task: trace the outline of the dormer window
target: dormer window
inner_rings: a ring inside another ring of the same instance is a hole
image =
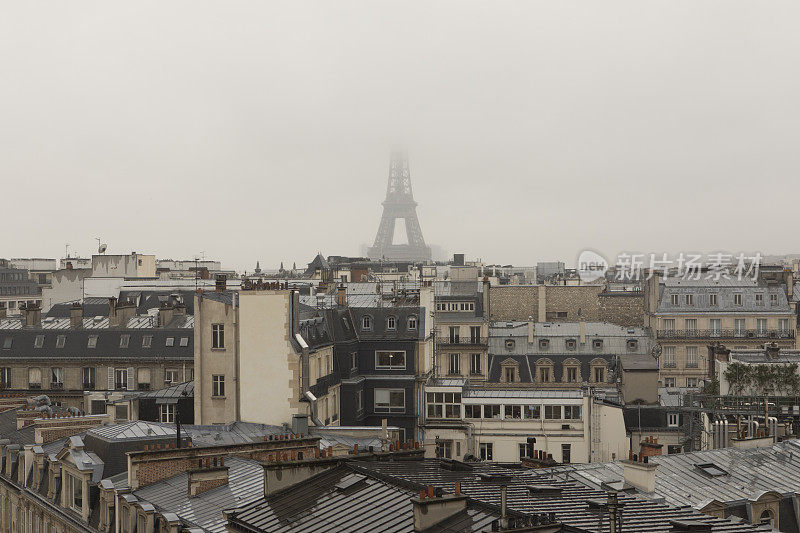
[[[97,338],[99,338],[95,335],[88,337],[87,348],[96,348],[97,342]]]
[[[539,349],[544,351],[549,350],[550,344],[550,343],[549,339],[544,338],[539,340]]]
[[[130,339],[130,335],[128,334],[123,334],[125,335],[121,335],[119,347],[122,348],[128,348]]]
[[[386,326],[387,324],[387,330],[391,330],[392,331],[396,330],[396,317],[394,316],[388,316]]]
[[[417,317],[413,315],[410,315],[408,319],[408,329],[411,330],[416,330],[417,328]]]
[[[633,351],[637,350],[638,346],[638,340],[634,339],[628,339],[626,344],[627,346],[628,351]]]
[[[166,339],[165,346],[168,347],[173,347],[174,345],[174,337],[167,337]]]
[[[66,336],[64,335],[58,335],[56,341],[56,348],[62,348],[65,346],[65,342]]]
[[[603,340],[601,339],[595,339],[592,341],[592,345],[595,350],[602,350],[603,346]]]
[[[512,339],[507,339],[505,342],[505,346],[507,350],[513,350],[515,346],[515,341]]]
[[[566,349],[569,350],[575,350],[577,345],[576,340],[574,339],[567,339],[565,343]]]
[[[44,343],[44,335],[38,335],[35,337],[34,346],[36,348],[42,348]]]
[[[361,326],[362,330],[364,330],[368,331],[372,329],[372,317],[369,315],[364,315],[362,318],[362,322]]]
[[[678,306],[679,304],[679,295],[677,294],[672,294],[671,297],[671,304],[674,306]]]

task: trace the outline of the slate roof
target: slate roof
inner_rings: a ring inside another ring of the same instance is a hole
[[[174,512],[186,523],[212,533],[222,533],[226,531],[226,520],[221,511],[243,506],[263,497],[264,487],[263,470],[259,462],[231,456],[227,458],[225,463],[228,468],[229,480],[227,484],[209,490],[191,498],[187,495],[188,473],[182,473],[162,481],[149,485],[137,490],[133,493],[138,499],[151,503],[161,512]]]
[[[19,409],[10,409],[0,413],[0,439],[7,439],[13,444],[31,444],[35,442],[34,433],[35,429],[32,425],[21,429],[17,429],[17,424],[16,417]]]
[[[646,328],[621,326],[605,322],[588,322],[584,322],[586,337],[622,337],[626,338],[649,337]],[[577,337],[580,333],[580,322],[533,322],[533,332],[535,337]],[[490,323],[489,333],[490,337],[499,337],[503,338],[510,337],[528,336],[528,321],[495,321]]]
[[[786,292],[785,285],[760,283],[747,278],[739,280],[734,277],[717,281],[704,279],[692,280],[670,277],[663,281],[661,294],[656,312],[658,314],[730,313],[734,312],[741,313],[785,314],[791,312]],[[711,307],[709,293],[717,293],[717,305]],[[742,305],[735,305],[734,294],[742,294]],[[764,294],[762,305],[756,305],[756,293]],[[687,305],[685,298],[686,293],[694,296],[692,305]],[[671,297],[676,293],[679,297],[678,305],[672,305]],[[777,295],[777,303],[772,306],[770,295]]]
[[[348,308],[351,316],[351,324],[355,325],[355,331],[359,340],[376,340],[380,341],[403,340],[415,341],[421,339],[424,334],[424,327],[425,313],[420,311],[420,307],[408,306],[397,306],[399,307]],[[368,314],[372,319],[372,330],[363,330],[362,325],[362,317]],[[396,320],[396,330],[387,329],[387,320],[388,316],[394,316]],[[414,330],[408,328],[408,317],[414,315],[417,320],[417,326]]]
[[[367,473],[356,472],[349,465],[344,464],[332,470],[316,476],[288,490],[261,499],[236,511],[230,520],[235,524],[252,531],[287,532],[341,532],[414,533],[413,510],[410,500],[417,492],[394,483],[377,479]],[[426,531],[431,532],[454,532],[487,531],[498,516],[473,508],[464,511]]]
[[[522,355],[510,354],[488,354],[488,382],[497,383],[502,379],[502,365],[508,358],[518,363],[520,383],[532,383],[532,376],[536,371],[536,363],[541,359],[549,359],[553,364],[553,374],[552,379],[556,382],[562,382],[566,371],[562,365],[569,359],[577,360],[580,365],[580,376],[583,382],[590,380],[591,362],[596,359],[602,359],[606,361],[608,370],[613,373],[618,359],[617,355],[607,353],[585,354],[569,352],[565,353],[554,353]],[[619,358],[628,357],[626,353]]]
[[[664,498],[669,505],[703,507],[711,498],[723,502],[740,502],[759,495],[765,491],[775,491],[782,494],[795,493],[800,485],[800,440],[790,440],[764,448],[745,449],[729,448],[649,457],[650,462],[658,465],[656,472],[654,497]],[[572,464],[569,468],[555,467],[546,470],[558,477],[568,473],[569,477],[593,487],[599,487],[600,483],[623,480],[623,464],[619,462]],[[695,465],[711,463],[728,474],[711,477]]]
[[[460,481],[462,493],[484,504],[500,507],[500,482],[482,479],[478,474],[488,474],[502,477],[507,486],[509,509],[527,514],[549,512],[554,512],[557,519],[566,525],[581,528],[586,531],[608,532],[608,520],[600,520],[595,510],[589,508],[589,500],[607,500],[606,491],[582,482],[572,474],[566,475],[575,465],[562,468],[563,474],[557,475],[548,470],[516,470],[485,463],[470,464],[464,469],[446,469],[441,461],[434,459],[416,461],[378,462],[363,462],[351,463],[352,467],[385,480],[405,484],[418,490],[428,485],[442,487],[445,492],[452,492],[453,482]],[[621,492],[617,495],[624,506],[622,512],[623,521],[622,532],[671,532],[670,520],[689,519],[699,520],[711,526],[713,532],[732,532],[771,531],[769,527],[707,517],[688,507],[676,507],[638,495]],[[544,485],[560,489],[560,495],[532,495],[529,489],[531,485]]]

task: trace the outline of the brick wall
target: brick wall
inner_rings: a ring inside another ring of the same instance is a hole
[[[603,292],[598,295],[599,299],[600,313],[600,320],[623,326],[644,326],[645,317],[644,304],[644,293],[609,293]]]
[[[538,287],[533,285],[525,286],[512,286],[491,286],[489,290],[489,316],[490,320],[527,320],[529,316],[537,318],[538,300]]]
[[[578,311],[586,321],[600,321],[600,305],[598,295],[605,287],[597,285],[574,286],[513,285],[506,286],[491,286],[489,294],[489,314],[491,320],[527,320],[532,316],[536,322],[578,321]],[[539,311],[540,291],[544,291],[545,311],[542,315]]]

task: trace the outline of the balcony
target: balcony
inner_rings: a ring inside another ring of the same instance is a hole
[[[437,337],[436,342],[441,345],[478,346],[488,346],[488,337],[451,337],[448,336],[444,337]]]
[[[700,339],[704,340],[709,339],[795,339],[795,330],[786,330],[722,329],[717,330],[701,329],[693,329],[691,330],[657,330],[656,334],[658,339],[674,339],[678,340],[691,339]]]
[[[83,385],[83,390],[94,390],[95,388],[95,383],[93,382],[84,382]]]
[[[64,386],[63,382],[51,382],[51,386],[50,386],[52,390],[63,390]]]

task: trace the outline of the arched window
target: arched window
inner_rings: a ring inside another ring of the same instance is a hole
[[[417,328],[417,317],[414,315],[412,315],[408,317],[408,329],[411,330],[416,330]]]
[[[362,329],[365,330],[371,330],[372,328],[372,317],[369,315],[364,315],[362,318]]]
[[[768,525],[773,526],[774,524],[774,517],[772,511],[769,509],[765,509],[760,516],[760,524]]]
[[[396,317],[392,315],[391,315],[387,317],[387,321],[386,326],[388,330],[396,330]]]

